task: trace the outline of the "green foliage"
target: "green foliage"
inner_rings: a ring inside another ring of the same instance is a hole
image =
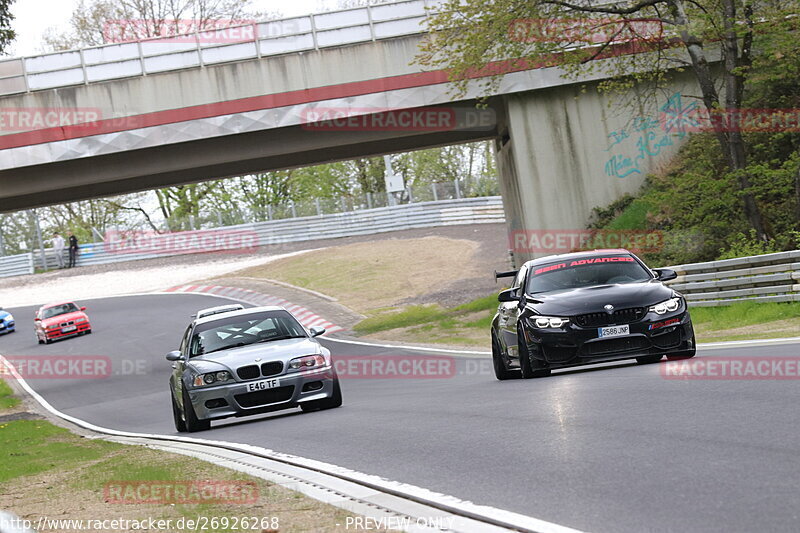
[[[13,14],[11,12],[11,6],[14,0],[0,0],[0,53],[3,53],[9,44],[15,39],[16,35],[15,31],[12,29],[11,24],[14,18]]]
[[[765,241],[758,239],[754,229],[747,236],[742,233],[738,233],[729,238],[725,248],[720,249],[720,254],[716,259],[728,259],[740,257],[760,255],[778,252],[781,251],[774,240]]]

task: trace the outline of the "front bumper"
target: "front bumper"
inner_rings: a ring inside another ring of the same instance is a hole
[[[305,402],[329,398],[333,395],[335,375],[331,366],[313,371],[298,372],[263,378],[208,387],[186,389],[198,419],[216,419],[246,416],[296,407]],[[255,392],[247,392],[247,384],[264,379],[280,379],[279,387]]]
[[[544,362],[546,367],[557,368],[655,355],[674,355],[688,353],[695,349],[693,328],[689,311],[685,310],[662,316],[654,316],[650,312],[641,320],[629,324],[629,335],[606,338],[599,338],[598,327],[581,327],[571,322],[561,329],[539,329],[525,325],[525,333],[529,354],[538,360]]]
[[[60,327],[56,329],[44,330],[44,334],[48,340],[55,340],[74,336],[87,331],[91,330],[91,325],[88,321],[86,322],[74,324],[77,328],[72,331],[65,331]]]
[[[15,322],[10,322],[6,323],[4,322],[0,322],[0,334],[10,333],[15,331]]]

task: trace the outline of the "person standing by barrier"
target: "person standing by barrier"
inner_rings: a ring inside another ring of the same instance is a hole
[[[53,237],[50,241],[53,247],[56,257],[59,268],[64,268],[64,258],[63,253],[65,245],[65,242],[58,232],[54,232]]]
[[[77,237],[73,233],[72,231],[68,231],[69,255],[69,260],[68,267],[71,268],[76,266],[76,260],[79,249]]]

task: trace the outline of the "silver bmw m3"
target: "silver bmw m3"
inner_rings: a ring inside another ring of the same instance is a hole
[[[329,351],[314,338],[325,332],[324,328],[305,329],[288,311],[280,307],[258,307],[245,309],[237,305],[200,310],[184,333],[179,350],[167,353],[166,360],[173,362],[173,372],[170,378],[170,389],[175,427],[179,432],[208,430],[212,420],[244,416],[297,407],[307,411],[335,408],[342,405],[342,393]]]

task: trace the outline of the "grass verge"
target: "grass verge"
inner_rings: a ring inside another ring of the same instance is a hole
[[[15,407],[20,403],[19,399],[13,396],[13,392],[9,385],[4,381],[0,378],[0,410],[9,409]]]
[[[127,520],[128,530],[153,530],[150,520],[170,521],[168,527],[156,526],[156,530],[170,531],[191,530],[190,526],[180,527],[180,521],[205,520],[211,531],[253,531],[252,525],[259,523],[258,531],[344,531],[350,513],[272,483],[196,459],[138,446],[129,446],[79,436],[41,419],[17,420],[0,423],[0,507],[32,522],[38,531],[63,533],[81,530],[103,530],[106,526],[90,526],[105,520]],[[167,496],[194,482],[204,482],[206,489],[193,491],[194,499],[188,500]],[[246,487],[246,499],[241,496],[230,498],[236,492],[220,492],[227,487]],[[132,488],[125,492],[113,491],[120,485]],[[198,494],[212,494],[212,502],[207,497],[196,498]],[[218,501],[228,494],[228,501]],[[250,521],[246,528],[242,519]]]
[[[497,304],[496,295],[491,295],[448,310],[437,305],[423,306],[411,306],[400,309],[386,309],[380,310],[355,326],[355,332],[369,337],[396,341],[405,340],[409,342],[458,344],[463,346],[488,348],[489,329]],[[744,302],[728,306],[695,308],[690,309],[698,342],[715,342],[723,340],[742,340],[797,336],[800,331],[800,302],[770,303]]]

